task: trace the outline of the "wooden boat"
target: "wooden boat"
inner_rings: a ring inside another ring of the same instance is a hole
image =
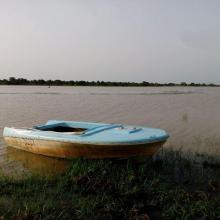
[[[84,122],[49,120],[46,124],[33,127],[34,128],[13,128],[5,127],[3,134],[5,142],[10,146],[27,151],[38,154],[55,157],[66,158],[82,157],[91,158],[109,158],[120,157],[143,156],[151,156],[157,152],[162,146],[169,136],[164,130],[138,126],[133,126],[118,124],[108,124]]]

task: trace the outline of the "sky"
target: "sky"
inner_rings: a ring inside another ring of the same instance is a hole
[[[31,79],[49,79],[99,81],[130,81],[139,82],[143,81],[156,82],[180,82],[215,83],[220,84],[220,0],[104,0],[4,0],[0,0],[0,78],[17,77]]]

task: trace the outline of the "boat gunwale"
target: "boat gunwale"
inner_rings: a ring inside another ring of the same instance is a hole
[[[54,139],[44,138],[40,137],[34,138],[19,136],[15,136],[4,135],[4,137],[9,138],[16,138],[30,140],[41,140],[59,142],[77,144],[88,145],[105,146],[124,146],[141,145],[155,143],[166,142],[166,141],[168,138],[167,137],[162,139],[152,140],[152,141],[150,140],[146,142],[147,141],[142,141],[136,142],[138,141],[120,142],[90,142],[74,141],[62,139],[63,140],[52,138]]]

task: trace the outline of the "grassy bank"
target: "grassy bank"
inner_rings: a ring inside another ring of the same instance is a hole
[[[0,182],[0,219],[216,219],[220,218],[220,169],[218,164],[200,163],[196,162],[192,159],[183,159],[179,153],[171,152],[165,152],[162,156],[162,160],[153,161],[149,159],[141,163],[131,159],[127,160],[95,160],[77,159],[73,160],[69,171],[62,175],[48,179],[34,176],[28,176],[18,180],[1,177]]]

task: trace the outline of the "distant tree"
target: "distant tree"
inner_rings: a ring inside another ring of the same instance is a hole
[[[45,85],[46,84],[45,80],[41,79],[39,79],[38,81],[37,79],[37,84],[40,85]]]
[[[11,85],[16,84],[16,78],[14,77],[10,77],[9,80],[9,84],[13,84]]]
[[[185,82],[181,82],[181,84],[179,85],[183,86],[187,86],[187,83]]]
[[[142,85],[145,86],[149,86],[149,82],[143,81],[142,80]]]

